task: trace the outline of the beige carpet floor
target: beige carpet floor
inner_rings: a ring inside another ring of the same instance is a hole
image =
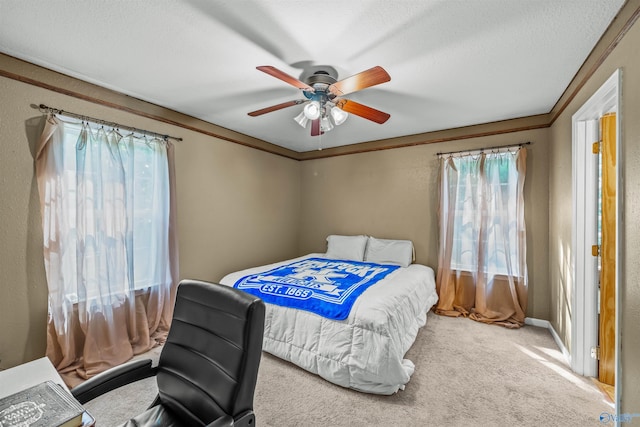
[[[478,323],[468,319],[443,317],[429,313],[427,325],[420,331],[416,341],[405,357],[416,363],[416,370],[405,390],[390,396],[371,395],[339,387],[268,354],[263,354],[255,397],[255,410],[258,427],[315,426],[517,426],[598,426],[601,412],[614,413],[613,409],[590,379],[572,374],[549,332],[545,329],[529,326],[516,330]],[[100,397],[85,405],[98,421],[98,425],[106,427],[115,425],[146,408],[156,394],[155,380],[151,378]],[[150,355],[156,359],[160,349],[154,349]]]

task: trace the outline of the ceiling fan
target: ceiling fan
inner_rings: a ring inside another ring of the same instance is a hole
[[[306,104],[303,111],[293,119],[304,128],[311,121],[311,136],[318,136],[344,122],[350,113],[374,122],[381,124],[385,122],[390,118],[389,114],[343,97],[345,95],[373,86],[390,81],[390,76],[382,67],[377,66],[341,80],[337,82],[337,74],[326,70],[333,70],[330,66],[325,70],[319,69],[306,78],[304,82],[272,66],[257,66],[258,70],[277,78],[301,90],[306,99],[294,100],[278,104],[248,113],[252,117],[258,116],[292,106]]]

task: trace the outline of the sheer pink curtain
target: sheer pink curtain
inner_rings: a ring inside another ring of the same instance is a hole
[[[70,387],[108,368],[122,363],[164,341],[171,321],[178,275],[177,264],[175,191],[173,169],[173,146],[166,141],[133,134],[123,136],[117,129],[111,129],[49,116],[39,143],[36,164],[44,237],[44,257],[49,294],[47,354]]]
[[[463,315],[482,322],[499,324],[511,328],[520,327],[524,322],[527,298],[526,237],[524,215],[524,198],[523,193],[526,168],[526,148],[520,148],[514,151],[483,153],[472,155],[442,157],[440,161],[439,260],[436,285],[440,297],[435,313],[452,316]]]

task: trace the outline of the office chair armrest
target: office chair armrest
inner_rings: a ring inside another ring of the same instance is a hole
[[[224,416],[220,418],[219,418],[206,426],[207,427],[233,427],[234,425],[234,421],[232,417],[227,415]]]
[[[152,359],[145,359],[132,361],[112,368],[93,377],[71,389],[72,395],[82,404],[92,400],[101,395],[125,385],[156,375],[157,368],[152,367]]]

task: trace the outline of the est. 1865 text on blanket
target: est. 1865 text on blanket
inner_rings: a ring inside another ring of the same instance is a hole
[[[400,266],[345,260],[340,260],[320,258],[309,258],[296,262],[278,267],[268,271],[243,277],[235,283],[234,287],[260,297],[264,302],[310,311],[330,319],[343,320],[347,318],[355,301],[366,289],[396,270]]]

